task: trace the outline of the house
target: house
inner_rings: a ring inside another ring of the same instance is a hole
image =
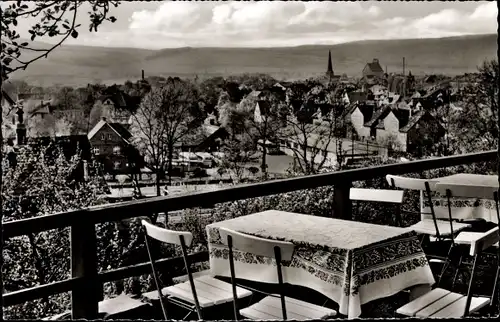
[[[407,125],[400,129],[400,134],[406,143],[407,151],[418,155],[422,155],[424,151],[436,145],[445,135],[445,130],[438,120],[426,111],[419,111],[410,118]]]
[[[363,139],[367,139],[371,137],[370,127],[365,126],[366,123],[371,120],[375,111],[375,107],[373,105],[361,104],[353,104],[348,113],[347,114],[347,121],[351,123],[359,138]]]
[[[334,110],[333,105],[329,104],[316,104],[317,108],[316,112],[313,115],[313,123],[316,124],[321,124],[325,122],[330,122],[333,116]]]
[[[422,111],[412,114],[412,110],[404,108],[399,108],[396,106],[386,105],[379,109],[374,113],[369,121],[364,124],[365,129],[361,129],[360,123],[361,117],[359,113],[354,113],[356,117],[350,116],[354,127],[360,136],[370,133],[370,137],[374,137],[379,144],[383,146],[391,145],[391,149],[407,152],[413,152],[422,143],[429,144],[433,142],[437,142],[444,134],[439,121],[426,111]],[[418,134],[422,134],[422,138],[418,139]],[[370,112],[365,111],[365,115],[368,116]]]
[[[132,136],[126,125],[119,123],[108,122],[104,117],[94,126],[87,136],[92,148],[92,152],[95,157],[103,166],[105,173],[111,173],[115,174],[124,173],[129,173],[141,168],[143,164],[143,160],[136,148],[132,146],[130,140]]]
[[[364,103],[368,101],[374,101],[374,97],[371,93],[367,92],[353,91],[352,92],[346,93],[344,95],[343,102],[349,105],[357,103]]]
[[[256,104],[254,111],[254,122],[258,123],[262,123],[266,121],[266,117],[268,117],[271,111],[271,107],[269,102],[264,100],[258,100]]]
[[[409,110],[402,110],[389,106],[383,108],[383,112],[379,116],[375,126],[376,133],[375,137],[377,142],[383,146],[387,146],[392,139],[391,148],[397,150],[406,151],[406,138],[404,134],[399,131],[408,124],[411,113]]]
[[[199,132],[192,135],[186,136],[181,139],[174,147],[182,152],[215,152],[219,150],[222,143],[225,140],[229,137],[229,134],[225,128],[216,125],[204,124],[199,127]]]
[[[204,124],[209,125],[210,125],[214,126],[218,124],[217,118],[214,112],[215,113],[215,109],[213,113],[208,113],[208,114],[204,121]]]
[[[97,99],[91,111],[90,115],[98,115],[99,119],[104,117],[111,122],[123,124],[130,124],[132,114],[136,111],[142,98],[138,96],[131,96],[125,93],[115,85],[113,85],[103,90]]]
[[[368,84],[370,84],[374,83],[377,78],[383,78],[384,76],[384,71],[381,66],[378,59],[374,58],[372,62],[366,64],[362,71],[362,75],[365,80]]]

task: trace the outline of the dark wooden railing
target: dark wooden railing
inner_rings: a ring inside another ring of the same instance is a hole
[[[70,242],[71,246],[71,279],[4,294],[3,303],[7,306],[68,291],[72,291],[72,319],[80,318],[95,319],[98,315],[98,303],[102,296],[99,291],[103,283],[149,273],[149,263],[144,263],[101,273],[97,273],[97,257],[95,224],[122,220],[152,214],[196,207],[210,207],[217,203],[227,202],[325,186],[334,185],[334,195],[333,212],[338,218],[351,219],[351,203],[349,199],[349,191],[353,182],[372,179],[390,174],[416,173],[427,170],[494,160],[498,157],[496,151],[483,152],[437,158],[321,174],[237,186],[210,192],[195,192],[189,195],[160,197],[106,205],[4,223],[3,230],[4,239],[58,228],[71,227]],[[167,269],[173,265],[182,264],[182,258],[170,258],[159,261],[159,267]],[[208,261],[208,254],[204,252],[191,254],[191,262]]]

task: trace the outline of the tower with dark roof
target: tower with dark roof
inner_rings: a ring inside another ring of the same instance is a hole
[[[327,76],[330,78],[332,78],[334,75],[333,67],[332,63],[331,52],[329,49],[328,64],[326,75]]]

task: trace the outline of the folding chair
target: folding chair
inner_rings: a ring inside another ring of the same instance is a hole
[[[151,263],[152,273],[157,290],[164,318],[168,321],[168,314],[164,300],[166,295],[168,302],[188,310],[188,314],[183,318],[185,319],[196,310],[199,320],[203,319],[202,311],[217,305],[228,303],[233,300],[233,292],[234,290],[230,284],[217,279],[211,276],[201,276],[197,278],[193,278],[187,253],[187,249],[192,243],[193,237],[190,232],[174,231],[158,227],[142,219],[142,224],[145,230],[145,240],[149,258]],[[188,277],[188,281],[161,289],[160,283],[155,265],[155,261],[152,257],[149,238],[169,244],[180,245]],[[251,291],[239,287],[235,290],[240,298],[246,298],[252,295]]]
[[[454,235],[466,228],[470,226],[469,224],[459,223],[454,220],[450,211],[448,219],[441,218],[437,219],[432,202],[431,192],[436,191],[436,182],[429,181],[425,179],[408,178],[391,175],[387,175],[386,178],[390,185],[394,188],[400,188],[410,190],[416,190],[420,191],[421,201],[423,201],[423,192],[426,192],[428,201],[430,206],[430,212],[432,219],[421,218],[421,221],[416,224],[409,227],[419,233],[435,237],[439,241],[445,239],[451,239],[453,242]]]
[[[481,237],[471,242],[471,252],[473,256],[473,266],[466,296],[440,288],[436,288],[405,305],[397,310],[396,314],[410,317],[429,318],[460,318],[469,316],[469,314],[477,312],[484,307],[493,302],[494,296],[496,291],[494,287],[491,298],[473,296],[472,290],[477,268],[478,259],[483,251],[499,241],[500,237],[498,227],[487,233],[480,233]],[[498,281],[499,270],[497,268],[495,281]]]
[[[432,201],[432,192],[436,191],[436,181],[429,181],[425,179],[410,178],[391,175],[387,175],[386,179],[393,188],[400,188],[410,190],[416,190],[420,191],[421,201],[421,210],[423,210],[423,194],[424,190],[426,193],[432,219],[422,218],[420,222],[408,227],[427,238],[434,237],[437,243],[442,245],[446,243],[448,249],[446,255],[436,253],[442,247],[434,247],[426,252],[430,262],[439,263],[443,265],[437,283],[439,285],[444,274],[449,265],[456,246],[455,241],[455,235],[466,228],[470,227],[470,224],[457,222],[453,219],[450,211],[447,219],[443,218],[437,219],[435,213]],[[451,242],[448,248],[447,242]]]
[[[394,190],[378,189],[350,188],[350,201],[356,201],[358,205],[356,213],[360,214],[359,207],[359,202],[376,202],[387,203],[397,205],[397,209],[395,213],[395,218],[394,222],[397,226],[402,227],[401,209],[401,205],[403,201],[403,191]]]
[[[467,191],[465,197],[471,196],[472,197],[485,198],[489,199],[488,195],[493,191],[493,198],[495,202],[496,209],[497,223],[497,227],[494,228],[487,232],[488,233],[496,229],[500,229],[500,216],[498,191],[494,188],[490,189],[486,188],[481,191]],[[479,238],[484,234],[475,232],[460,232],[455,239],[457,244],[466,245],[470,245],[470,249],[471,255],[474,251],[474,246],[473,242]],[[495,243],[491,248],[495,249],[496,255],[497,257],[498,269],[500,269],[500,248],[499,243]],[[464,193],[453,189],[449,189],[449,195],[458,195]],[[452,283],[452,287],[454,287],[458,272],[457,270],[453,279]],[[461,265],[463,258],[463,254],[459,260],[459,265]],[[494,286],[496,289],[496,285],[498,281],[496,278]],[[446,189],[448,187],[441,185],[442,188]],[[497,276],[498,278],[498,271]]]
[[[259,320],[287,320],[288,318],[297,320],[316,319],[324,319],[328,317],[335,316],[337,312],[334,310],[289,297],[285,297],[284,292],[284,285],[282,271],[282,261],[291,261],[294,250],[294,245],[289,242],[266,239],[252,236],[234,231],[224,228],[220,228],[219,230],[223,243],[227,245],[229,249],[229,260],[231,277],[231,281],[233,288],[234,319],[238,321],[239,313],[245,318]],[[268,296],[249,307],[239,310],[237,304],[238,295],[235,290],[237,286],[234,260],[233,249],[248,253],[269,258],[274,258],[276,262],[279,291],[279,295],[260,292]]]

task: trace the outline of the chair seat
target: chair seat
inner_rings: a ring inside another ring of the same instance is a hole
[[[434,222],[432,219],[425,219],[409,227],[411,229],[419,233],[434,236],[438,235],[437,234]],[[437,220],[437,224],[439,231],[440,235],[443,237],[451,236],[451,229],[449,221]],[[461,231],[466,228],[470,227],[470,224],[453,222],[453,233],[457,233]]]
[[[201,276],[193,280],[199,301],[200,307],[204,308],[233,301],[232,285],[217,279],[211,276]],[[163,294],[183,300],[194,305],[194,300],[189,281],[188,281],[167,287],[162,290]],[[241,287],[237,287],[236,291],[239,299],[252,295],[252,292]]]
[[[287,319],[292,320],[323,319],[334,316],[338,313],[331,309],[306,302],[288,297],[285,297]],[[279,297],[269,296],[249,307],[239,310],[240,314],[246,318],[257,320],[283,320],[282,311],[281,300]]]
[[[438,317],[442,318],[449,317],[453,317],[458,318],[464,315],[466,296],[443,289],[437,288],[429,292],[408,303],[396,311],[398,314],[410,317],[428,318],[429,317]],[[473,297],[469,311],[472,313],[487,305],[491,301],[487,298],[481,297]]]
[[[472,241],[476,240],[482,236],[484,235],[484,233],[474,232],[460,232],[455,239],[455,242],[458,244],[471,244]],[[493,247],[499,247],[499,243],[498,242],[494,244]]]
[[[119,296],[99,302],[98,306],[100,315],[104,315],[104,317],[113,316],[118,314],[122,314],[148,306],[148,304],[143,302],[140,300],[131,298],[130,296],[125,294],[118,295]]]
[[[434,318],[461,318],[464,316],[464,312],[467,298],[465,296],[447,306],[435,313],[430,317]],[[490,299],[483,297],[471,297],[471,304],[469,310],[470,314],[476,312],[490,303]]]

